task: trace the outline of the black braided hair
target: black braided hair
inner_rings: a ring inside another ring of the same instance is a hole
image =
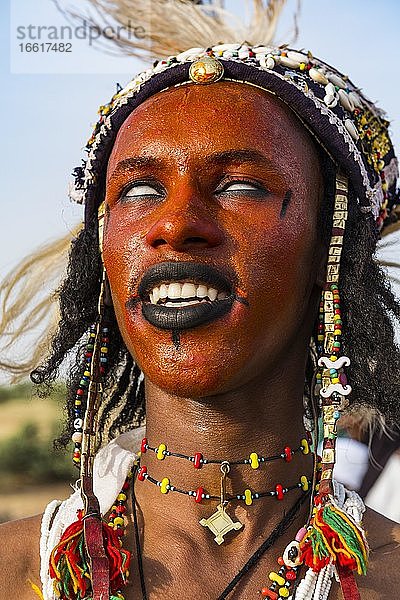
[[[349,212],[344,239],[339,285],[342,305],[342,316],[344,324],[343,349],[352,361],[348,371],[353,391],[351,397],[353,410],[363,407],[375,409],[383,415],[389,423],[400,423],[400,349],[395,343],[393,319],[400,319],[400,303],[395,299],[385,274],[375,260],[376,231],[373,219],[361,214],[357,206],[354,191],[349,189]],[[67,420],[64,431],[56,443],[65,446],[73,433],[74,400],[82,370],[83,348],[90,325],[96,321],[101,274],[101,262],[98,245],[97,219],[93,219],[72,244],[67,275],[59,291],[61,320],[53,341],[50,357],[31,374],[32,381],[41,384],[51,384],[59,374],[59,367],[68,358],[71,362],[67,384],[68,394],[66,405]],[[105,383],[105,398],[99,418],[99,432],[103,443],[115,437],[118,433],[143,423],[145,416],[145,403],[143,377],[124,344],[112,308],[109,317],[110,338],[108,372]],[[319,217],[319,229],[323,242],[328,246],[331,228],[335,185],[335,168],[331,160],[323,152],[321,159],[325,185],[324,201]],[[306,370],[306,393],[310,394],[313,371],[311,359]]]

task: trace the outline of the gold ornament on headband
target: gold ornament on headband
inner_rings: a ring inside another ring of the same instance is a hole
[[[211,56],[206,55],[192,63],[189,70],[190,79],[195,83],[200,84],[207,84],[216,82],[222,78],[224,71],[222,63],[218,60]]]

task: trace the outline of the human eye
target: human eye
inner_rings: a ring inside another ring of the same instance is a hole
[[[257,197],[259,198],[264,197],[269,194],[269,190],[263,185],[259,182],[248,180],[231,180],[222,182],[218,187],[216,191],[217,195],[246,196]]]
[[[120,202],[132,202],[136,200],[140,200],[144,198],[155,199],[162,198],[164,194],[162,189],[159,185],[154,182],[147,182],[140,181],[128,184],[123,191],[120,196]]]

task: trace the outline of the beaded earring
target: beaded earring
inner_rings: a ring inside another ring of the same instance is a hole
[[[323,434],[321,477],[318,491],[315,496],[313,514],[305,536],[301,542],[300,547],[303,562],[310,567],[309,579],[318,577],[318,573],[324,571],[322,579],[331,581],[327,574],[334,564],[341,579],[351,576],[353,571],[365,575],[368,555],[368,546],[360,523],[361,515],[348,514],[346,502],[340,507],[334,492],[333,470],[336,458],[335,449],[337,433],[337,422],[341,413],[348,405],[348,399],[351,389],[343,368],[350,364],[350,359],[342,354],[342,324],[339,285],[340,260],[348,211],[348,179],[342,174],[337,172],[332,233],[329,249],[327,267],[327,277],[320,302],[317,338],[318,361],[319,371],[316,376],[315,394],[318,398],[322,416]]]

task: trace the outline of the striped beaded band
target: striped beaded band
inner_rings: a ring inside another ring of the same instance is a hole
[[[90,222],[101,199],[107,162],[118,131],[127,117],[136,107],[155,94],[171,87],[184,84],[196,85],[192,75],[197,62],[203,64],[205,57],[213,59],[223,68],[223,74],[219,79],[254,85],[274,94],[290,107],[336,162],[350,177],[362,211],[373,215],[380,229],[389,211],[397,201],[396,184],[398,174],[397,163],[388,131],[389,122],[384,118],[382,111],[366,98],[354,84],[332,67],[314,57],[309,53],[300,52],[283,47],[257,46],[251,47],[244,44],[224,44],[207,49],[195,48],[156,63],[152,69],[148,69],[137,76],[123,88],[119,88],[108,104],[101,106],[99,110],[100,118],[86,146],[88,157],[82,166],[74,169],[75,181],[70,190],[72,200],[85,203],[85,223]]]
[[[169,478],[165,476],[162,480],[158,480],[149,475],[146,466],[140,466],[137,472],[137,479],[140,481],[148,481],[160,488],[160,493],[165,494],[171,491],[193,497],[196,503],[200,503],[204,500],[220,500],[220,495],[216,495],[208,494],[201,485],[195,490],[184,490],[172,485]],[[273,490],[262,492],[253,492],[249,489],[244,490],[243,494],[227,495],[226,499],[228,502],[233,500],[244,501],[247,506],[251,505],[254,499],[258,499],[266,497],[276,497],[277,500],[283,500],[284,495],[290,491],[297,489],[302,489],[305,493],[309,488],[312,482],[304,475],[302,475],[299,482],[290,486],[284,486],[278,483]]]
[[[301,440],[300,446],[293,450],[288,446],[285,447],[282,453],[270,456],[260,456],[255,452],[250,453],[249,457],[237,460],[229,461],[229,465],[249,465],[254,469],[258,468],[260,464],[282,459],[286,462],[290,462],[295,454],[299,452],[305,454],[309,454],[309,442],[305,438]],[[147,438],[143,438],[141,445],[141,453],[143,454],[150,450],[156,454],[158,460],[163,460],[167,457],[174,457],[184,459],[193,463],[194,468],[198,469],[207,464],[221,464],[226,461],[218,459],[210,459],[204,458],[202,453],[197,452],[192,456],[182,454],[169,451],[166,445],[162,443],[155,447],[149,446]]]

